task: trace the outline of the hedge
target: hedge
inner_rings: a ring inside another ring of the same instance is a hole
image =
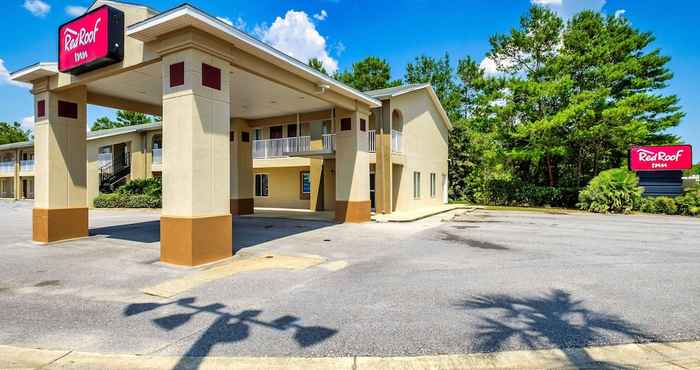
[[[101,194],[95,198],[94,203],[95,208],[161,208],[161,198],[156,196],[141,194],[132,194],[113,193],[109,194]]]

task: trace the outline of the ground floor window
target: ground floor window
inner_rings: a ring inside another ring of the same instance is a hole
[[[430,176],[430,194],[431,198],[435,198],[436,196],[436,175],[435,173],[431,173]]]
[[[14,198],[14,178],[0,178],[0,198]]]
[[[419,172],[414,172],[413,175],[413,190],[414,199],[420,199],[421,195],[421,173]]]
[[[268,188],[269,180],[269,176],[266,174],[255,174],[255,196],[260,197],[267,197],[269,194],[269,186]]]
[[[311,181],[310,172],[306,171],[304,171],[300,173],[300,199],[305,200],[310,199],[311,187]]]

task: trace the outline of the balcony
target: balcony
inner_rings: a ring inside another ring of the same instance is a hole
[[[402,143],[403,139],[401,131],[393,130],[392,128],[391,135],[391,144],[392,152],[395,153],[403,153],[402,147]]]
[[[35,164],[34,160],[33,159],[31,160],[21,160],[20,163],[20,172],[25,173],[27,173],[34,172]]]
[[[299,137],[294,137],[274,139],[254,140],[252,145],[253,159],[261,159],[284,158],[289,157],[289,153],[296,152],[306,152],[310,151],[310,136],[303,136]]]
[[[4,161],[0,162],[0,174],[8,175],[14,175],[15,171],[15,162],[13,161]]]
[[[152,164],[155,165],[162,165],[162,149],[154,149],[156,148],[152,149],[152,157],[153,155]]]
[[[393,130],[391,132],[391,143],[392,153],[403,153],[402,148],[402,141],[403,139],[401,131]],[[368,148],[370,153],[376,153],[376,130],[369,130],[368,132],[369,140],[369,144]]]
[[[323,151],[329,153],[331,153],[336,150],[335,135],[336,134],[323,134]]]

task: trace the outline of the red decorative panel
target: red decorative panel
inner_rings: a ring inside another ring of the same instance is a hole
[[[220,69],[202,62],[202,85],[217,90],[221,90],[221,71]]]
[[[77,103],[62,101],[58,101],[58,116],[61,117],[74,119],[78,119],[78,105]]]
[[[341,131],[347,131],[352,130],[351,119],[349,118],[342,118],[340,123],[341,127]]]
[[[184,62],[177,63],[169,65],[170,73],[170,88],[174,87],[184,85]]]
[[[37,102],[37,117],[45,117],[46,113],[45,106],[45,100],[42,99]]]

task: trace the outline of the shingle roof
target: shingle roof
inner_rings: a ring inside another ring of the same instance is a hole
[[[0,145],[0,151],[4,150],[19,149],[33,147],[33,142],[31,141],[24,141],[22,142],[18,142]]]
[[[423,83],[421,84],[410,84],[387,88],[375,90],[365,91],[364,93],[370,96],[378,99],[381,98],[390,97],[395,95],[404,93],[420,89],[431,85],[428,83]]]

